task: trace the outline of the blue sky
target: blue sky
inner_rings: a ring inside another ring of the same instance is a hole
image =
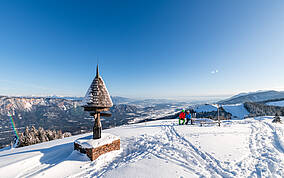
[[[148,0],[108,1],[13,1],[0,1],[0,95],[48,95],[83,96],[95,75],[95,70],[98,58],[101,72],[111,95],[141,98],[171,98],[187,96],[227,95],[242,92],[261,90],[284,90],[284,1],[226,1],[195,1],[185,0],[169,1],[163,0],[152,1]]]

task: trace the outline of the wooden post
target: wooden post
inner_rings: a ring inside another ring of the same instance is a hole
[[[98,112],[94,115],[95,121],[93,129],[93,139],[100,139],[101,137],[101,132],[102,128],[100,118],[100,112]]]
[[[219,110],[219,104],[217,105],[218,115],[218,124],[220,128],[220,123]]]

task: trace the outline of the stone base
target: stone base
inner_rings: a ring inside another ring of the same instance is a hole
[[[81,153],[85,154],[89,157],[91,161],[95,160],[100,156],[103,154],[116,150],[120,150],[120,139],[112,140],[112,141],[113,142],[105,144],[99,146],[87,147],[83,146],[85,145],[84,143],[75,141],[74,144],[74,150],[80,151]],[[100,141],[100,139],[98,139],[94,141]]]

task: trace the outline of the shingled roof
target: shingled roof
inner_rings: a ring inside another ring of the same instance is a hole
[[[97,67],[97,73],[84,98],[82,103],[83,107],[90,107],[105,108],[109,108],[113,106],[113,104],[110,96],[103,80],[100,76],[98,66]]]

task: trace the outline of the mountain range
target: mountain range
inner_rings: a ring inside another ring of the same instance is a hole
[[[243,93],[239,94],[227,99],[219,101],[218,104],[223,104],[221,105],[230,104],[236,104],[248,102],[260,102],[268,100],[272,100],[277,99],[284,98],[284,92],[282,91],[277,91],[271,90],[269,91],[260,91],[248,93]]]

